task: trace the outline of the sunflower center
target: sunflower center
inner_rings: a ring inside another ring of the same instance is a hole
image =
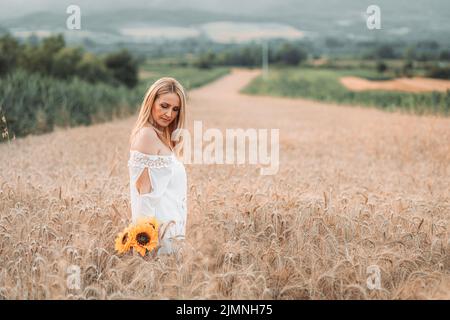
[[[136,237],[137,241],[140,245],[145,245],[150,242],[150,237],[147,233],[143,232],[136,235],[138,236]]]

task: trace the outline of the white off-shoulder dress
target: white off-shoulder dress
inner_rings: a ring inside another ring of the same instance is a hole
[[[132,222],[136,223],[139,217],[146,217],[155,216],[161,226],[160,230],[164,232],[167,226],[167,230],[164,234],[158,254],[164,253],[165,254],[175,252],[174,239],[181,240],[185,239],[187,214],[187,179],[184,165],[176,156],[172,151],[172,155],[150,155],[134,150],[130,150],[130,156],[128,162],[130,181],[130,194],[131,202]],[[148,168],[152,188],[151,192],[140,194],[136,187],[136,182],[142,173],[144,168]]]

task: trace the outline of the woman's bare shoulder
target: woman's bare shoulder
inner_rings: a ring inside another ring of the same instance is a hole
[[[143,153],[150,154],[158,154],[158,138],[155,130],[150,127],[143,127],[137,132],[135,137],[131,146],[131,150],[136,150]]]

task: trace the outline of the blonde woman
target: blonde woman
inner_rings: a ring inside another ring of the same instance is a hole
[[[183,142],[181,133],[185,126],[186,93],[183,87],[176,79],[169,77],[163,77],[155,82],[146,93],[140,109],[138,117],[130,137],[130,157],[128,163],[130,179],[130,191],[132,220],[133,224],[141,217],[155,216],[160,224],[160,236],[164,235],[160,242],[161,247],[157,254],[166,254],[175,252],[175,243],[174,239],[183,240],[185,236],[187,213],[187,179],[184,164],[179,160],[183,151]]]

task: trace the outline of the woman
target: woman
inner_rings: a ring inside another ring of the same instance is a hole
[[[160,224],[160,247],[157,254],[175,252],[177,240],[183,240],[185,236],[187,212],[187,179],[184,165],[179,159],[182,155],[182,149],[183,143],[181,133],[185,126],[186,95],[182,85],[172,77],[163,77],[155,82],[146,93],[140,109],[138,117],[130,137],[130,157],[128,163],[130,178],[130,187],[132,222],[136,223],[139,217],[155,216]]]

